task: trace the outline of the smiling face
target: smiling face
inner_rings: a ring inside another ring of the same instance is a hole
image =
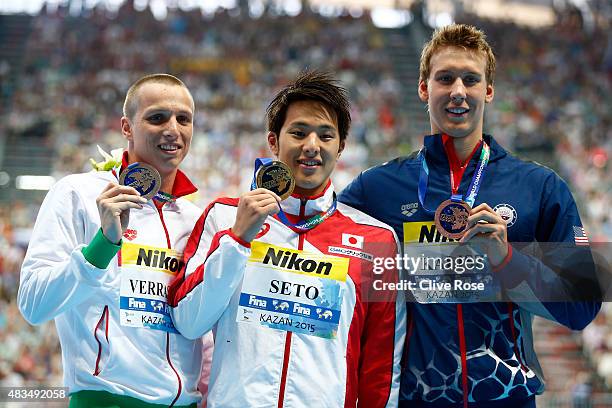
[[[142,162],[150,164],[158,170],[163,179],[174,175],[179,165],[183,160],[189,149],[193,132],[193,99],[186,88],[175,84],[148,82],[141,85],[136,92],[136,108],[133,117],[122,117],[121,122],[123,136],[128,140],[128,153],[130,162]]]
[[[336,117],[335,113],[319,102],[311,100],[292,102],[287,109],[284,123],[278,136],[273,132],[269,132],[268,137],[269,147],[275,156],[291,168],[296,182],[294,193],[306,197],[319,194],[324,190],[344,146],[344,141],[340,139]]]
[[[441,47],[431,58],[429,79],[419,81],[418,91],[420,99],[428,104],[432,134],[443,133],[455,138],[470,138],[476,140],[481,139],[483,128],[484,108],[485,104],[493,100],[494,89],[492,84],[487,84],[485,76],[486,60],[483,53],[454,46]]]

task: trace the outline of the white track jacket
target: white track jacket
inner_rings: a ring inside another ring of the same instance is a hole
[[[201,341],[190,340],[177,333],[172,326],[165,300],[168,282],[179,269],[183,249],[201,211],[194,205],[182,198],[167,203],[159,210],[151,199],[142,210],[130,210],[128,229],[124,235],[121,249],[105,270],[88,263],[80,250],[93,239],[100,227],[96,198],[108,183],[118,179],[109,171],[70,175],[57,182],[48,193],[40,209],[22,269],[18,299],[20,311],[29,323],[39,324],[54,318],[61,344],[65,384],[71,393],[83,390],[103,390],[114,394],[131,396],[150,403],[184,405],[199,401],[201,397],[196,387],[200,372]],[[172,193],[179,197],[197,190],[183,173],[179,172]]]
[[[404,297],[394,292],[384,301],[366,301],[367,289],[376,277],[372,272],[372,257],[396,257],[397,242],[392,228],[341,203],[332,216],[310,231],[302,233],[283,224],[276,216],[268,218],[255,240],[249,245],[230,231],[236,216],[238,199],[222,198],[211,203],[198,221],[185,250],[186,268],[170,287],[169,299],[176,328],[188,338],[196,338],[213,328],[215,344],[209,388],[208,407],[304,407],[331,408],[360,406],[369,408],[397,406],[401,355],[404,342],[406,321]],[[346,280],[340,282],[341,301],[336,310],[308,306],[309,299],[318,299],[319,291],[307,285],[295,284],[300,279],[312,279],[312,274],[330,272],[334,277],[337,259],[349,266]],[[330,209],[333,199],[333,188],[329,185],[322,195],[305,199],[293,196],[280,203],[293,222]],[[315,336],[308,332],[308,322],[315,322],[334,327],[334,318],[337,322],[336,337]],[[260,276],[248,271],[259,252]],[[301,326],[302,332],[282,330],[279,326]],[[306,253],[322,262],[298,260]],[[258,287],[263,288],[268,295],[248,294]],[[269,273],[288,278],[270,278]],[[397,272],[393,269],[391,279],[397,279]]]

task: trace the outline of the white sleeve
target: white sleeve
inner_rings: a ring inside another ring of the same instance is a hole
[[[197,223],[189,239],[185,252],[186,265],[183,271],[172,284],[168,295],[174,324],[178,331],[187,338],[196,339],[211,330],[228,306],[231,298],[242,282],[247,260],[250,255],[250,245],[234,235],[229,228],[219,231],[215,219],[217,205],[213,205],[210,210],[204,213]]]
[[[76,306],[92,295],[92,289],[100,286],[106,270],[97,268],[86,261],[81,251],[84,246],[85,220],[86,212],[81,198],[65,178],[54,185],[47,195],[39,211],[21,271],[18,298],[19,309],[26,320],[32,324],[41,324]]]

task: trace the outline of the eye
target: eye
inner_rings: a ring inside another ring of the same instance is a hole
[[[451,83],[453,79],[451,75],[445,74],[438,76],[438,81],[442,83]]]
[[[334,139],[334,135],[333,134],[325,133],[320,136],[321,139],[326,141]]]
[[[187,125],[191,123],[192,121],[191,117],[184,115],[181,115],[177,116],[177,120],[180,124],[184,125]]]
[[[155,113],[157,114],[153,114],[147,117],[147,120],[152,123],[159,123],[163,121],[165,116],[160,113]]]
[[[305,132],[301,130],[297,129],[293,130],[290,130],[289,133],[297,137],[301,137],[300,138],[305,136]]]
[[[469,75],[464,78],[464,82],[467,84],[472,85],[477,83],[480,81],[479,77],[473,75]]]

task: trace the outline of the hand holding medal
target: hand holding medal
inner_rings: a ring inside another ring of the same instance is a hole
[[[462,243],[468,242],[476,244],[482,244],[491,264],[495,266],[501,264],[507,255],[508,251],[507,228],[506,223],[487,203],[483,203],[472,209],[466,223],[466,228],[463,232],[460,241]]]
[[[103,234],[111,243],[119,243],[123,234],[127,228],[129,223],[129,210],[133,208],[136,209],[141,209],[143,205],[147,202],[147,199],[141,196],[137,190],[131,187],[121,185],[111,182],[105,188],[96,200],[97,205],[100,217],[100,223]]]
[[[257,188],[241,195],[234,224],[231,229],[234,234],[246,242],[251,242],[260,230],[264,222],[269,215],[274,215],[280,211],[280,203],[281,199],[275,192],[262,188]]]
[[[169,202],[173,197],[160,191],[161,177],[158,171],[152,166],[142,163],[132,163],[123,170],[119,177],[119,186],[115,183],[109,183],[97,199],[97,204],[103,233],[110,242],[118,243],[129,223],[129,210],[133,208],[139,209],[151,198]]]

